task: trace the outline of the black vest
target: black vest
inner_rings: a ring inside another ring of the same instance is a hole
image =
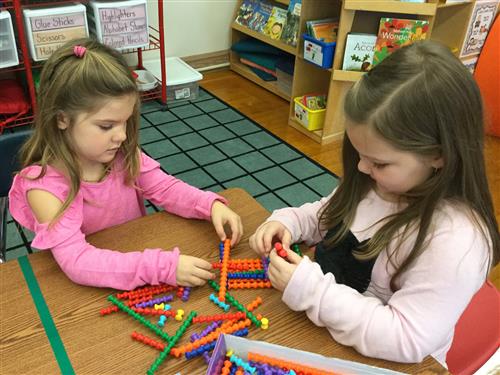
[[[354,257],[352,252],[368,241],[368,239],[364,241],[359,242],[350,230],[339,244],[329,248],[325,248],[324,241],[329,238],[335,233],[337,228],[333,228],[327,232],[325,239],[318,244],[315,251],[315,260],[320,266],[324,274],[329,272],[334,275],[337,283],[346,285],[362,293],[367,289],[371,279],[371,274],[376,258],[368,260],[359,260]]]

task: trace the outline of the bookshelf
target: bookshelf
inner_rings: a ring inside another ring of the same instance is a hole
[[[321,144],[325,144],[342,138],[345,120],[343,116],[342,99],[349,88],[362,76],[361,72],[342,70],[343,58],[347,33],[352,32],[377,34],[380,18],[388,17],[426,20],[430,23],[426,38],[438,41],[448,46],[458,56],[465,38],[469,20],[476,0],[457,3],[447,3],[443,0],[428,0],[424,3],[403,2],[396,0],[302,0],[298,43],[296,48],[274,40],[262,34],[235,23],[232,24],[232,44],[243,38],[253,37],[295,56],[295,66],[291,97],[279,91],[275,82],[265,82],[239,61],[238,53],[230,52],[230,68],[259,85],[289,101],[290,107],[288,124],[306,136]],[[339,17],[339,30],[332,69],[323,69],[304,60],[303,55],[304,40],[301,36],[305,31],[305,21],[331,17]],[[294,105],[292,98],[313,92],[326,93],[328,97],[325,124],[322,130],[308,131],[294,119]],[[278,5],[287,5],[289,0],[278,0]],[[234,18],[243,0],[238,0]]]

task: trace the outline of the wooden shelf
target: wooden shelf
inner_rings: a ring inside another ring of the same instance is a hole
[[[323,142],[322,141],[322,135],[323,131],[322,130],[310,131],[306,129],[300,124],[292,117],[290,117],[288,123],[289,125],[297,130],[302,133],[311,138],[315,141],[319,143]]]
[[[463,1],[463,2],[445,3],[438,3],[437,7],[440,8],[446,8],[460,6],[466,5],[470,5],[472,3],[469,1]]]
[[[378,12],[391,13],[410,14],[432,16],[435,14],[437,3],[419,3],[403,2],[391,0],[382,1],[372,0],[344,0],[344,9],[348,10],[361,11]]]
[[[230,69],[234,71],[257,84],[288,101],[292,98],[278,89],[276,81],[265,81],[252,72],[248,67],[243,64],[233,61],[231,61],[230,65]]]
[[[359,80],[362,76],[362,75],[366,73],[362,72],[354,71],[340,70],[333,70],[332,80],[340,81],[344,81],[355,82]]]
[[[250,36],[263,42],[267,44],[275,47],[290,54],[295,56],[297,53],[297,48],[277,40],[272,39],[265,35],[261,33],[248,28],[237,23],[233,21],[232,28],[234,30],[236,30]]]

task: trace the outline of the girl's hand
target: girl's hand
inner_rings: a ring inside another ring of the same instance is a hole
[[[271,221],[261,225],[250,238],[249,241],[250,248],[262,256],[267,256],[270,252],[272,248],[273,242],[281,242],[284,248],[289,250],[291,242],[291,234],[285,226],[279,222],[275,221]]]
[[[211,272],[212,266],[210,263],[200,258],[181,254],[179,257],[176,273],[176,281],[179,286],[200,286],[205,284],[207,280],[215,278],[215,274]]]
[[[270,254],[270,262],[269,266],[268,271],[269,278],[273,287],[282,292],[284,291],[291,278],[302,258],[298,255],[289,249],[284,247],[287,252],[287,259],[284,259],[277,254],[276,250],[272,250]]]
[[[235,246],[240,240],[243,233],[243,227],[240,216],[233,211],[223,203],[219,201],[214,201],[211,210],[211,219],[217,233],[222,242],[227,238],[224,228],[224,225],[228,224],[232,232],[231,237],[231,246]]]

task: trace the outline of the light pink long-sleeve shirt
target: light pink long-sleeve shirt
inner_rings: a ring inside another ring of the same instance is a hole
[[[387,251],[383,251],[377,258],[372,271],[370,284],[365,292],[361,294],[351,287],[337,283],[332,273],[324,274],[318,264],[305,257],[299,264],[285,290],[282,299],[292,310],[305,312],[316,325],[326,327],[337,342],[353,347],[364,355],[399,362],[421,362],[427,355],[431,355],[446,367],[446,354],[452,342],[455,324],[473,296],[480,288],[486,279],[490,254],[489,245],[471,219],[464,211],[447,203],[434,215],[434,230],[424,252],[412,266],[399,278],[397,291],[393,293],[390,288],[390,277],[395,268],[389,264]],[[309,203],[297,208],[286,208],[275,211],[266,221],[279,221],[287,227],[292,235],[292,242],[305,241],[309,246],[320,242],[326,233],[318,229],[318,214],[332,195],[313,203]],[[360,242],[373,236],[380,224],[369,227],[381,219],[399,210],[396,204],[383,200],[372,190],[359,204],[351,231]],[[414,234],[404,243],[396,260],[399,264],[410,250],[415,238]],[[393,249],[394,241],[388,251]]]
[[[204,192],[181,181],[163,172],[158,163],[141,152],[140,173],[135,182],[138,189],[124,183],[123,158],[119,154],[110,173],[103,181],[96,183],[82,182],[75,199],[54,226],[50,228],[46,222],[42,224],[37,221],[27,201],[27,191],[34,189],[40,189],[51,193],[63,202],[69,193],[69,181],[56,169],[49,167],[44,177],[34,180],[22,176],[37,177],[42,167],[31,166],[24,169],[15,177],[9,195],[9,207],[12,217],[22,225],[35,233],[32,246],[39,249],[51,249],[54,258],[68,277],[78,284],[127,290],[146,284],[166,283],[176,285],[176,271],[180,250],[176,247],[170,251],[159,249],[148,249],[126,253],[97,248],[86,242],[85,235],[144,216],[146,213],[143,200],[147,199],[169,212],[186,218],[205,219],[211,218],[211,208],[214,200],[220,200],[226,203],[225,199],[212,192]]]

